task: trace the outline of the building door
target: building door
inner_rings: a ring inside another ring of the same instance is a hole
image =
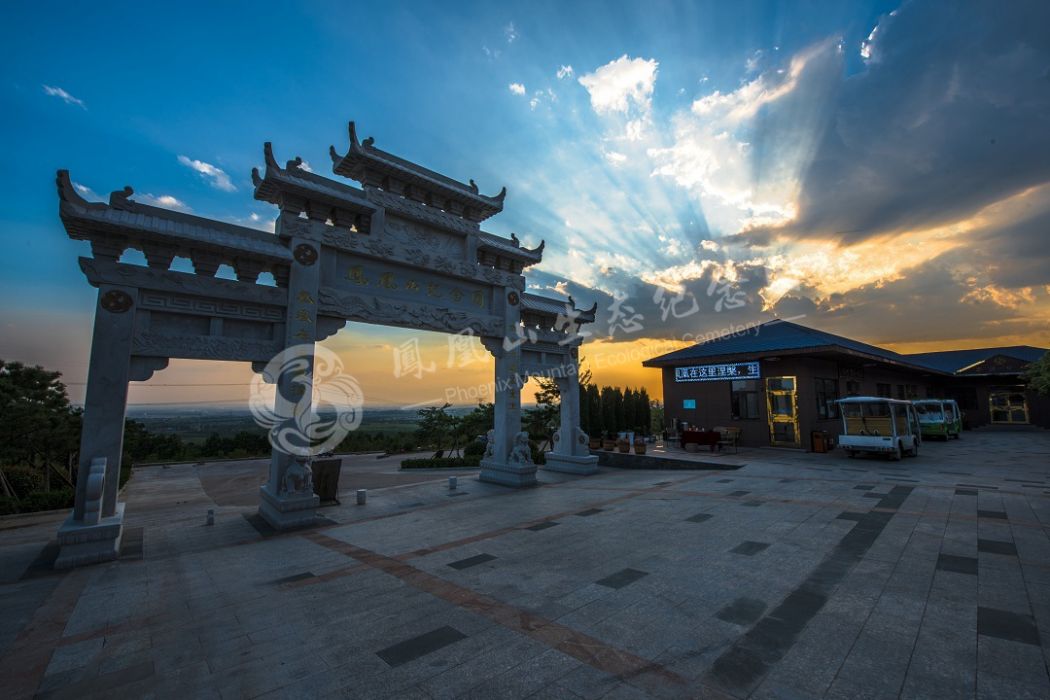
[[[768,416],[771,446],[801,447],[798,426],[796,384],[796,377],[768,377],[766,381],[766,389]]]
[[[1029,422],[1027,404],[1023,388],[1013,388],[993,389],[990,393],[989,401],[991,422],[999,424],[1025,424]]]

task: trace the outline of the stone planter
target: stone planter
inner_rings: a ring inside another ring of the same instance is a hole
[[[602,448],[602,440],[599,438],[590,438],[589,443],[589,448],[593,450],[598,450]]]
[[[634,441],[634,450],[635,454],[642,455],[646,454],[646,444],[644,440],[639,438]]]
[[[613,439],[605,439],[603,442],[603,449],[608,451],[612,451],[615,449],[616,443]]]
[[[617,447],[620,453],[630,453],[630,443],[625,439],[621,439],[616,441]]]

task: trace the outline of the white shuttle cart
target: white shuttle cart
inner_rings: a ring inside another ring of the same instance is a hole
[[[851,397],[838,400],[843,423],[843,431],[838,440],[839,444],[850,458],[861,452],[886,454],[893,460],[900,460],[903,455],[917,456],[921,439],[915,410],[911,402],[879,397]]]

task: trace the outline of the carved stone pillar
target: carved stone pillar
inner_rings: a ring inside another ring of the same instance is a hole
[[[74,511],[59,529],[58,536],[60,551],[55,563],[57,569],[117,559],[122,535],[124,504],[117,501],[122,453],[128,382],[131,377],[131,347],[135,321],[135,308],[138,302],[136,289],[101,284],[98,295],[83,416]],[[89,500],[91,517],[85,520]]]
[[[577,364],[574,362],[568,365],[564,376],[556,377],[561,399],[560,404],[560,428],[554,436],[555,443],[552,452],[548,454],[544,468],[549,471],[579,474],[592,474],[598,471],[598,456],[591,455],[588,446],[588,437],[580,425],[580,390]]]
[[[483,345],[495,356],[494,425],[489,437],[479,476],[480,480],[516,487],[536,485],[536,466],[532,460],[527,434],[521,430],[520,392],[525,379],[520,373],[521,354],[519,292],[512,288],[506,288],[505,297],[496,308],[504,317],[504,338],[484,338]]]
[[[285,351],[266,366],[267,380],[276,384],[275,413],[281,422],[271,429],[271,461],[268,480],[260,489],[260,514],[274,529],[285,530],[315,523],[319,499],[313,492],[309,474],[309,460],[312,455],[310,440],[296,424],[295,415],[309,415],[312,411],[312,389],[315,339],[317,327],[317,304],[320,275],[319,259],[321,248],[319,237],[312,235],[312,224],[284,211],[278,220],[277,234],[287,241],[293,257],[288,282],[288,302],[285,331]]]

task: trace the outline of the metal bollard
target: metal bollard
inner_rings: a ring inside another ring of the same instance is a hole
[[[449,490],[456,490],[458,485],[458,477],[454,476],[450,476],[448,479],[448,486]]]
[[[215,521],[214,514],[214,510],[210,508],[207,512],[206,525],[209,526],[213,526]]]
[[[356,492],[356,503],[359,505],[365,505],[367,497],[367,489],[358,489]]]

